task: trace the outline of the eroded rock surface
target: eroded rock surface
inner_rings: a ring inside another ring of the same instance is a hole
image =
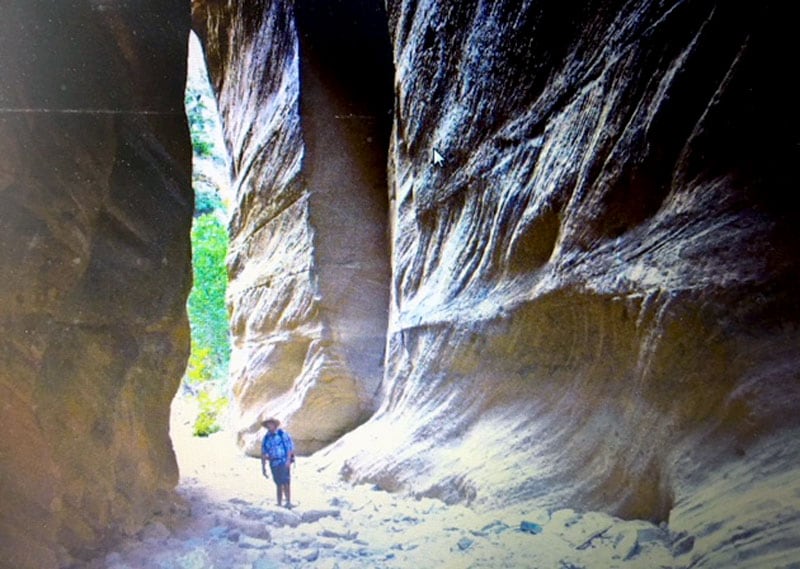
[[[302,2],[261,2],[254,5],[225,5],[214,2],[193,2],[194,23],[206,47],[210,73],[216,86],[225,136],[232,156],[236,212],[232,219],[229,267],[233,341],[231,368],[241,445],[255,455],[263,432],[259,421],[271,414],[279,417],[290,426],[300,452],[315,452],[362,422],[375,410],[382,373],[389,296],[388,207],[386,183],[386,152],[391,111],[391,64],[385,19],[379,2]]]
[[[168,434],[169,404],[185,365],[189,342],[184,306],[191,279],[189,232],[192,204],[189,182],[190,147],[182,101],[190,10],[178,1],[152,3],[147,7],[107,2],[29,2],[4,2],[0,22],[0,266],[0,548],[1,567],[45,569],[70,563],[114,533],[135,531],[154,511],[169,507],[168,493],[177,482],[178,473]]]
[[[780,68],[788,52],[774,15],[717,2],[591,2],[574,11],[557,2],[438,3],[389,2],[396,67],[396,120],[389,168],[393,195],[393,293],[387,352],[386,397],[376,417],[341,444],[366,449],[346,467],[352,477],[449,499],[489,503],[541,497],[669,523],[701,534],[718,521],[725,528],[699,540],[698,566],[724,566],[773,550],[776,564],[797,555],[798,469],[798,302],[791,282],[798,282],[797,202],[791,187],[790,165],[797,159],[796,111],[782,119],[785,95],[771,70]],[[744,527],[760,538],[733,545],[727,539]],[[391,445],[368,444],[391,432]]]
[[[387,204],[380,194],[381,106],[353,76],[376,76],[340,68],[328,75],[331,53],[357,53],[370,34],[361,29],[333,51],[320,17],[350,16],[376,4],[261,1],[246,3],[193,2],[194,25],[204,38],[233,161],[238,209],[232,220],[231,299],[235,345],[233,365],[242,446],[253,452],[262,415],[281,415],[304,450],[315,450],[372,417],[315,459],[360,482],[484,508],[507,506],[594,509],[618,516],[668,523],[676,552],[692,567],[790,566],[798,562],[798,391],[797,210],[791,169],[797,160],[797,111],[781,79],[791,68],[787,13],[769,2],[745,8],[729,2],[586,2],[576,9],[559,2],[484,2],[390,1],[386,7],[396,76]],[[189,285],[189,148],[181,102],[189,15],[183,3],[19,3],[4,6],[0,27],[0,193],[2,402],[0,543],[4,562],[14,567],[53,567],[87,555],[87,546],[118,530],[133,532],[158,507],[178,476],[167,436],[168,403],[183,368],[189,341],[183,306]],[[626,557],[643,537],[635,534],[618,541]]]
[[[789,53],[781,10],[718,2],[592,1],[577,8],[558,3],[396,1],[387,2],[395,65],[395,118],[390,151],[391,305],[380,407],[371,420],[328,450],[332,464],[354,480],[482,505],[528,500],[571,504],[670,523],[698,535],[697,567],[775,551],[777,562],[790,555],[797,516],[798,303],[793,288],[798,279],[797,211],[789,169],[797,157],[796,113],[779,78]],[[326,164],[309,158],[297,108],[304,95],[299,75],[295,19],[283,2],[270,2],[249,13],[212,17],[207,41],[223,55],[211,53],[231,144],[240,149],[240,208],[234,258],[234,332],[244,359],[236,372],[247,425],[261,412],[283,412],[305,441],[330,439],[326,414],[343,427],[341,413],[307,397],[314,369],[340,369],[328,356],[325,319],[319,309],[327,301],[310,276],[321,274],[314,244],[313,192],[302,178],[306,160],[319,177]],[[305,404],[320,410],[313,425],[302,419]],[[759,477],[758,487],[724,480],[729,475],[740,481]],[[256,78],[260,89],[245,91],[242,81]],[[318,389],[322,398],[345,391]]]

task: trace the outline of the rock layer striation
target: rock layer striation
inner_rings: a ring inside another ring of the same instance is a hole
[[[191,151],[182,103],[190,13],[179,1],[149,2],[147,7],[105,2],[33,2],[5,1],[0,26],[0,219],[0,498],[0,567],[41,569],[64,566],[91,554],[91,549],[119,532],[135,532],[154,511],[169,507],[168,494],[179,478],[168,434],[169,407],[188,355],[189,338],[184,306],[191,279],[189,232],[192,210],[189,170]]]
[[[388,35],[380,2],[259,2],[248,6],[199,1],[193,3],[194,24],[205,45],[210,75],[217,91],[224,132],[232,158],[236,211],[230,223],[229,290],[232,337],[231,371],[240,444],[251,454],[258,454],[262,419],[275,415],[290,425],[300,452],[315,452],[365,420],[375,410],[382,374],[389,294],[388,207],[386,172],[386,153],[391,115],[391,66]]]
[[[333,465],[354,481],[485,506],[518,501],[567,504],[669,523],[698,535],[697,567],[772,554],[784,562],[791,553],[791,533],[797,519],[798,303],[791,284],[798,282],[797,210],[789,168],[797,157],[796,112],[779,80],[790,52],[779,9],[717,2],[593,1],[575,7],[556,2],[449,2],[398,0],[386,3],[394,64],[394,118],[389,155],[390,299],[384,375],[373,417],[326,451]],[[295,20],[287,3],[275,1],[247,13],[208,18],[215,26],[207,36],[231,143],[241,155],[239,220],[232,227],[240,243],[232,259],[234,335],[248,362],[236,371],[247,426],[262,412],[283,412],[304,440],[331,441],[328,419],[342,416],[307,395],[321,353],[323,331],[325,295],[314,279],[324,271],[313,245],[320,218],[312,213],[318,195],[308,188],[334,163],[306,155],[323,130],[301,121],[305,88],[315,93],[312,79],[303,75]],[[241,101],[234,98],[254,74],[265,79]],[[346,245],[325,241],[327,259],[347,252]],[[743,527],[761,536],[745,545],[733,539]],[[343,304],[339,317],[350,324],[355,306]],[[349,224],[375,222],[349,209]],[[343,398],[338,388],[317,390],[323,398]],[[310,425],[302,409],[324,409]],[[268,52],[263,64],[246,66]]]
[[[305,453],[328,446],[318,459],[352,481],[488,508],[511,504],[598,511],[668,523],[691,567],[790,566],[798,562],[798,435],[798,214],[791,168],[798,158],[797,113],[782,80],[790,66],[789,15],[771,2],[751,7],[711,1],[595,0],[571,7],[559,2],[393,0],[386,3],[261,0],[245,3],[199,0],[192,3],[194,26],[203,39],[230,150],[236,197],[230,262],[234,389],[241,446],[255,453],[264,415],[282,417]],[[147,515],[164,506],[178,475],[167,435],[168,404],[183,370],[189,343],[184,304],[189,285],[190,155],[182,100],[189,13],[179,2],[113,3],[10,2],[0,21],[0,171],[1,361],[0,538],[4,563],[14,567],[55,567],[88,557],[90,547],[119,531],[135,532]]]
[[[387,346],[386,395],[375,418],[343,444],[365,447],[344,469],[354,478],[449,499],[490,503],[535,498],[670,523],[699,534],[718,521],[726,527],[697,543],[715,567],[777,549],[776,560],[791,558],[796,521],[764,523],[764,519],[797,520],[797,509],[798,303],[790,283],[798,281],[797,209],[789,171],[797,153],[796,120],[782,120],[785,97],[773,70],[780,69],[788,51],[771,13],[715,2],[589,2],[574,10],[556,2],[437,3],[389,2],[396,71],[396,113],[390,160],[392,200],[392,305]],[[737,528],[761,532],[758,540],[733,546],[728,540]],[[391,449],[366,444],[393,432]],[[761,477],[753,489],[742,482],[753,475]],[[719,483],[728,473],[740,483]]]

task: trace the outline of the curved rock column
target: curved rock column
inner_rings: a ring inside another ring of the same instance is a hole
[[[97,2],[49,2],[23,0],[4,3],[0,27],[0,267],[0,561],[3,567],[42,569],[69,565],[91,554],[99,543],[115,534],[136,531],[150,515],[169,506],[167,496],[179,476],[169,437],[169,405],[184,369],[189,346],[185,304],[191,277],[189,232],[192,210],[189,169],[191,152],[183,105],[189,9],[178,1],[127,3]]]
[[[232,158],[236,208],[230,224],[229,288],[232,340],[231,372],[239,443],[251,454],[257,454],[263,430],[259,422],[267,416],[278,416],[291,431],[300,452],[314,452],[358,425],[374,411],[382,374],[389,292],[388,213],[385,158],[391,109],[389,43],[384,27],[383,44],[371,51],[358,40],[373,23],[355,24],[343,12],[361,20],[377,10],[378,2],[291,2],[276,0],[237,5],[206,2],[193,2],[194,27],[204,42],[210,75],[216,88],[224,133]],[[376,110],[373,97],[376,82],[383,82],[386,91]],[[376,72],[372,62],[385,54],[386,67]],[[336,56],[343,53],[354,58],[353,66]]]

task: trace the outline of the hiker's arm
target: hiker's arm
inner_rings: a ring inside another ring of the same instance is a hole
[[[266,476],[266,462],[268,458],[266,454],[262,452],[261,456],[262,474],[262,475]]]

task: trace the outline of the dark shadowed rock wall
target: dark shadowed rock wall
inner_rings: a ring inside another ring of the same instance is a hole
[[[275,414],[289,426],[301,452],[313,452],[360,424],[374,411],[382,375],[389,292],[388,197],[385,167],[391,111],[391,62],[385,13],[378,2],[307,2],[262,1],[246,4],[193,2],[194,24],[206,47],[209,70],[217,92],[225,136],[232,158],[236,211],[230,224],[229,291],[233,339],[231,369],[240,443],[251,453],[257,453],[261,435],[260,420]]]
[[[192,210],[189,169],[191,152],[182,102],[190,12],[180,1],[104,2],[4,1],[0,21],[0,387],[0,557],[1,567],[43,569],[69,564],[115,533],[136,531],[152,513],[168,506],[167,493],[177,482],[178,473],[168,434],[169,407],[188,355],[189,337],[184,305],[191,278],[189,232]]]

